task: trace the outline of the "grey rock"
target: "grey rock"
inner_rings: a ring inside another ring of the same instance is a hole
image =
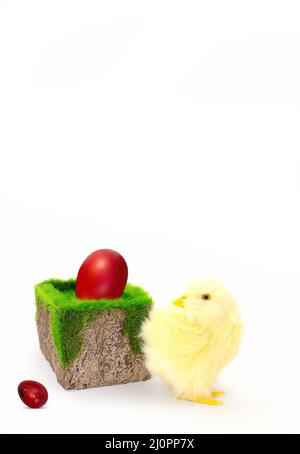
[[[121,309],[115,309],[101,310],[94,320],[84,329],[82,350],[79,355],[68,367],[64,368],[60,365],[50,331],[50,319],[51,315],[50,311],[45,308],[43,304],[39,304],[37,312],[37,327],[41,351],[50,364],[57,377],[58,382],[66,389],[80,389],[148,380],[151,376],[144,364],[144,358],[142,354],[135,355],[131,350],[128,337],[122,333],[124,321],[124,311]]]

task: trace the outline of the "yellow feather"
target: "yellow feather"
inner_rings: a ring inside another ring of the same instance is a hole
[[[221,370],[236,354],[238,350],[242,333],[242,323],[237,304],[225,288],[215,281],[207,280],[190,286],[182,299],[178,299],[171,305],[161,308],[154,308],[143,325],[142,332],[146,365],[152,374],[159,375],[174,391],[177,397],[205,403],[221,402],[212,400],[212,385]]]

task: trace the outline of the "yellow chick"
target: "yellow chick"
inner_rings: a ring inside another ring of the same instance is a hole
[[[142,326],[142,335],[144,342],[144,351],[147,367],[152,374],[160,376],[174,391],[177,398],[189,400],[200,403],[214,405],[223,404],[214,397],[224,393],[220,391],[213,391],[212,387],[222,368],[234,358],[238,351],[243,329],[239,309],[234,299],[226,289],[214,279],[192,284],[187,290],[185,294],[166,307],[152,309],[148,318]]]

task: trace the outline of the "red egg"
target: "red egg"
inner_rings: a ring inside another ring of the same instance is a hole
[[[76,283],[76,297],[82,299],[93,299],[110,298],[115,299],[121,297],[126,286],[128,275],[128,268],[125,260],[118,252],[108,249],[102,249],[94,252],[85,259],[78,272]]]
[[[25,380],[18,385],[18,393],[20,397],[24,404],[31,408],[39,408],[43,406],[47,402],[48,398],[48,393],[46,388],[40,383],[35,381],[29,380]]]

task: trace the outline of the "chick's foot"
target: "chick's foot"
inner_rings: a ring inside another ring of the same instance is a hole
[[[200,403],[200,404],[215,405],[221,405],[224,403],[221,401],[216,399],[208,398],[196,397],[198,398],[193,399],[193,402]]]
[[[182,395],[181,396],[177,396],[177,399],[188,400],[197,403],[209,405],[221,405],[224,403],[221,401],[216,399],[198,396],[196,396],[198,397],[188,398]]]
[[[215,390],[217,391],[212,391],[211,395],[212,397],[216,397],[220,395],[224,395],[225,393],[223,391],[219,391]]]

